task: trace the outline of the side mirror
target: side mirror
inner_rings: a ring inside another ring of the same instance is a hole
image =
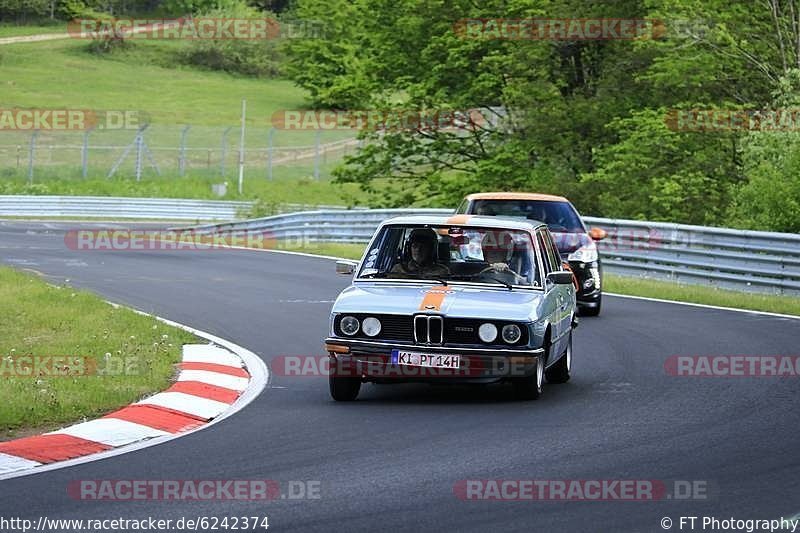
[[[342,260],[336,260],[336,273],[339,274],[349,275],[353,275],[357,266],[357,262]]]
[[[557,271],[555,272],[551,272],[547,277],[550,281],[556,284],[573,284],[573,273],[569,271]]]
[[[597,241],[607,238],[607,232],[603,229],[596,227],[594,227],[589,230],[588,234],[593,240]]]

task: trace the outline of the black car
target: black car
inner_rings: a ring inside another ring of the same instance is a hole
[[[495,216],[522,217],[543,222],[547,225],[555,240],[562,259],[567,262],[578,280],[577,302],[582,315],[595,316],[600,313],[602,298],[602,266],[595,241],[605,238],[607,233],[598,227],[587,230],[574,206],[564,197],[542,194],[526,193],[498,192],[496,193],[477,193],[466,196],[457,210],[457,214],[467,214]]]

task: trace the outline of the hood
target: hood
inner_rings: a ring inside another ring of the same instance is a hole
[[[432,283],[356,282],[341,293],[334,304],[332,312],[339,313],[411,314],[419,312],[437,312],[451,317],[470,318],[501,319],[515,321],[526,321],[535,320],[543,295],[540,291],[519,289],[509,290],[501,286],[497,289],[492,288],[457,285],[442,286]]]
[[[553,232],[551,231],[556,245],[560,253],[565,256],[575,251],[581,247],[585,246],[591,243],[592,241],[588,234],[581,232]]]

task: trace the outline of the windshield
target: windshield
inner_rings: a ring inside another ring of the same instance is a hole
[[[556,232],[584,232],[585,230],[577,213],[570,203],[559,201],[537,200],[475,200],[471,208],[471,214],[522,217],[543,222],[548,225],[549,229]]]
[[[376,237],[363,262],[359,278],[414,279],[437,280],[441,282],[474,282],[507,286],[540,287],[541,283],[534,250],[529,234],[523,231],[488,228],[480,228],[452,226],[404,226],[393,225],[384,227]]]

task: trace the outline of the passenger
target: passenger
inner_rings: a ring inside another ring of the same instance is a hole
[[[498,280],[511,284],[518,284],[526,282],[526,278],[515,272],[509,267],[514,251],[514,241],[511,233],[504,231],[495,232],[487,231],[482,238],[481,245],[484,260],[490,265],[480,272],[488,283]]]

